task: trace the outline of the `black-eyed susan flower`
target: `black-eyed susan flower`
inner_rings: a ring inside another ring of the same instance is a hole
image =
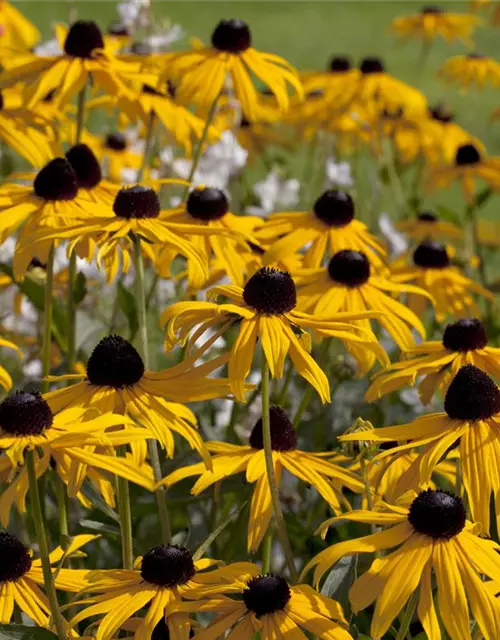
[[[453,239],[458,240],[464,237],[463,230],[457,225],[448,221],[439,219],[437,215],[432,212],[427,211],[423,211],[416,216],[396,223],[396,228],[412,240],[419,242],[430,239],[436,241],[446,239]]]
[[[321,96],[317,93],[318,97],[327,96],[330,91],[336,94],[341,93],[343,89],[349,89],[352,85],[353,80],[359,75],[359,70],[354,67],[349,56],[343,55],[334,55],[329,59],[326,71],[312,71],[301,73],[301,79],[306,95],[309,95],[314,92],[321,92]]]
[[[161,219],[167,223],[191,225],[205,227],[211,234],[204,236],[189,236],[207,266],[213,257],[218,260],[218,265],[230,278],[232,283],[242,287],[251,267],[248,258],[249,242],[257,243],[253,235],[254,230],[264,224],[260,218],[247,215],[237,216],[230,212],[228,198],[222,190],[209,187],[199,187],[191,191],[186,201],[178,207],[161,212]],[[187,272],[189,290],[196,292],[203,288],[206,282],[199,268],[188,259]],[[157,261],[159,270],[163,265],[168,270],[173,259],[168,247],[165,252],[160,250]]]
[[[105,52],[105,45],[102,33],[94,21],[79,20],[72,24],[68,31],[58,29],[58,36],[64,39],[61,47],[64,53],[54,56],[37,56],[33,59],[4,71],[0,76],[0,88],[8,87],[20,82],[24,82],[24,93],[26,106],[31,107],[46,97],[48,93],[53,91],[53,103],[59,107],[67,103],[88,84],[90,78],[108,94],[115,94],[120,79],[150,80],[149,76],[140,74],[141,68],[139,63],[126,62],[116,59],[111,52]]]
[[[321,317],[333,317],[340,312],[357,313],[370,310],[384,312],[376,320],[380,323],[402,350],[410,349],[416,343],[412,331],[416,330],[421,336],[425,337],[425,328],[419,318],[402,303],[393,298],[394,294],[411,294],[415,296],[429,296],[427,292],[414,286],[398,284],[378,273],[372,273],[373,269],[366,254],[361,252],[347,249],[334,254],[326,267],[297,271],[296,278],[300,300],[300,309]],[[368,352],[360,345],[350,344],[347,348],[357,360],[362,373],[366,373],[375,363],[376,354]],[[375,336],[372,331],[370,318],[354,322],[368,334]]]
[[[451,381],[462,367],[468,364],[474,365],[496,379],[500,379],[500,349],[488,345],[488,338],[484,327],[479,319],[463,319],[446,326],[442,341],[426,341],[406,351],[404,359],[391,365],[388,371],[376,376],[366,393],[366,400],[372,402],[381,396],[406,386],[418,384],[419,396],[422,404],[428,404],[437,391],[445,392]]]
[[[102,164],[104,172],[108,177],[110,181],[120,184],[123,182],[122,171],[128,169],[139,170],[143,162],[142,154],[136,151],[126,136],[118,131],[108,133],[108,134],[101,138],[95,140],[89,145],[100,160]]]
[[[95,155],[89,146],[83,143],[79,143],[68,150],[65,155],[76,175],[80,195],[85,197],[97,205],[109,207],[113,202],[120,187],[104,179],[103,178],[100,165]]]
[[[341,313],[331,317],[315,317],[297,310],[297,294],[294,281],[290,274],[273,268],[264,267],[258,270],[247,282],[243,288],[234,285],[218,286],[209,290],[208,295],[211,300],[223,296],[231,301],[227,304],[214,302],[177,302],[163,311],[160,322],[166,326],[166,344],[188,343],[188,351],[194,344],[193,335],[188,342],[190,332],[197,326],[194,337],[200,338],[207,329],[212,329],[219,325],[214,336],[220,336],[234,324],[239,324],[239,333],[233,345],[228,362],[228,374],[230,389],[238,400],[245,402],[244,382],[250,371],[256,347],[257,337],[260,341],[273,378],[282,378],[285,358],[289,355],[298,373],[315,388],[323,402],[329,401],[330,397],[328,378],[310,354],[310,336],[305,331],[309,329],[348,342],[363,342],[368,349],[381,350],[377,342],[370,342],[370,337],[358,335],[350,321],[375,315],[371,312]]]
[[[464,485],[469,501],[473,520],[480,523],[486,533],[490,530],[490,497],[493,492],[497,514],[499,510],[500,482],[495,465],[500,451],[499,428],[500,392],[493,380],[484,372],[470,364],[461,368],[453,379],[446,393],[444,407],[446,413],[435,413],[420,417],[409,424],[365,431],[361,434],[352,434],[341,436],[344,441],[362,439],[371,442],[406,442],[378,455],[376,459],[392,458],[413,447],[423,446],[419,456],[418,473],[414,474],[413,481],[424,484],[429,481],[435,466],[452,446],[458,441]]]
[[[146,606],[147,611],[135,632],[135,639],[149,640],[156,626],[165,615],[165,608],[185,596],[192,590],[205,584],[206,578],[212,572],[208,570],[218,564],[217,560],[205,559],[194,560],[188,549],[174,545],[163,545],[149,549],[142,557],[138,557],[132,570],[106,570],[89,572],[87,576],[87,584],[82,593],[96,593],[79,602],[87,606],[70,621],[72,627],[91,616],[99,616],[96,638],[100,640],[111,640],[116,632],[139,610]],[[217,592],[217,581],[213,581],[212,588]],[[187,634],[178,637],[189,637],[189,628]]]
[[[302,584],[290,586],[284,578],[275,574],[263,574],[257,565],[240,562],[215,570],[209,580],[214,583],[219,577],[223,584],[217,585],[208,584],[186,592],[185,598],[199,598],[192,602],[173,602],[167,605],[166,614],[170,628],[175,632],[177,628],[176,619],[179,615],[193,613],[217,613],[215,620],[195,635],[201,640],[216,640],[226,633],[239,640],[252,640],[257,633],[262,640],[271,640],[282,637],[299,639],[305,637],[301,628],[322,640],[352,640],[342,608],[338,602],[319,593],[308,585]]]
[[[500,86],[500,63],[493,58],[476,53],[470,53],[468,54],[455,56],[445,61],[438,71],[438,75],[448,84],[457,84],[463,92],[472,87],[479,89],[489,86],[497,87]]]
[[[437,6],[430,5],[423,7],[419,13],[410,16],[395,18],[390,29],[402,39],[410,38],[433,42],[439,36],[448,41],[459,40],[471,45],[471,37],[475,30],[483,21],[479,16],[468,13],[459,13],[449,12]]]
[[[159,372],[146,371],[141,357],[137,351],[127,340],[115,334],[102,339],[94,349],[87,363],[86,374],[62,376],[51,380],[80,380],[76,385],[50,392],[44,396],[54,413],[71,407],[94,407],[103,411],[111,410],[129,416],[148,429],[153,436],[165,447],[168,455],[172,457],[174,453],[174,432],[185,438],[191,447],[197,450],[205,461],[210,465],[210,459],[197,428],[194,413],[179,402],[195,402],[225,396],[229,391],[228,380],[205,377],[228,359],[223,355],[198,367],[194,366],[196,358],[187,358],[182,363]]]
[[[479,295],[489,300],[493,300],[493,294],[466,276],[456,267],[452,265],[446,246],[427,239],[417,246],[412,255],[412,265],[406,265],[406,259],[399,260],[394,263],[392,270],[392,276],[395,282],[404,283],[411,282],[431,294],[438,321],[442,321],[448,315],[462,318],[481,315],[481,311],[472,294]],[[408,298],[408,307],[420,317],[423,313],[428,302],[423,297],[410,294]]]
[[[443,104],[438,104],[429,108],[428,114],[429,118],[421,120],[420,124],[424,134],[423,144],[422,149],[428,162],[434,165],[453,164],[455,160],[458,149],[463,145],[472,144],[478,149],[482,149],[481,142],[469,132],[462,128],[455,120],[455,116],[453,112]]]
[[[251,74],[264,83],[275,96],[279,108],[283,113],[288,109],[289,101],[287,89],[289,85],[298,95],[302,95],[302,87],[296,71],[286,60],[274,54],[260,52],[252,47],[252,38],[249,26],[241,20],[233,19],[221,21],[212,33],[211,46],[170,55],[166,61],[168,73],[176,84],[176,95],[180,102],[198,104],[205,112],[213,105],[222,91],[228,75],[230,76],[236,96],[240,102],[245,116],[252,121],[257,119],[256,106],[258,102],[258,96]]]
[[[208,471],[203,463],[184,467],[176,470],[164,479],[164,484],[170,486],[186,478],[200,476],[190,492],[196,496],[214,483],[238,473],[246,473],[246,480],[255,485],[250,508],[247,543],[248,551],[253,554],[259,547],[272,519],[273,509],[271,501],[271,494],[265,465],[262,426],[262,419],[259,419],[251,432],[248,445],[243,446],[220,442],[206,442],[207,449],[212,453],[212,469]],[[333,462],[326,459],[324,455],[303,451],[297,448],[297,435],[287,415],[280,407],[271,406],[270,413],[271,444],[273,452],[274,472],[278,487],[285,469],[303,482],[314,487],[335,513],[341,513],[342,506],[349,508],[349,504],[341,493],[342,487],[346,487],[360,494],[365,488],[359,477]]]
[[[12,379],[10,375],[4,367],[0,365],[0,385],[8,392],[12,387]],[[15,350],[20,357],[24,356],[23,355],[21,349],[17,345],[10,341],[0,337],[0,348],[5,348]]]
[[[324,550],[309,562],[304,572],[315,566],[315,582],[319,581],[326,571],[345,555],[388,550],[385,555],[374,560],[367,572],[357,579],[350,589],[349,598],[355,613],[375,603],[370,635],[374,638],[382,638],[414,592],[418,599],[417,614],[428,638],[442,638],[438,615],[452,640],[463,640],[470,637],[469,608],[485,639],[492,640],[500,635],[500,624],[497,612],[498,604],[482,576],[498,580],[500,576],[500,548],[497,543],[478,537],[476,527],[467,519],[465,506],[460,496],[440,490],[428,490],[418,493],[410,492],[394,505],[379,502],[378,510],[354,511],[341,517],[357,522],[387,527],[371,535],[338,543]],[[319,531],[324,535],[335,518],[322,524]],[[433,595],[433,578],[437,587],[437,612]]]
[[[44,585],[44,578],[40,559],[34,559],[31,551],[15,536],[5,531],[0,531],[0,623],[9,625],[14,615],[14,611],[18,609],[26,615],[38,625],[44,627],[48,626],[51,613],[49,602],[42,589]],[[83,546],[97,537],[92,535],[80,535],[75,537],[65,551],[58,547],[51,553],[49,558],[57,574],[55,581],[56,587],[64,591],[77,592],[85,586],[85,576],[88,572],[84,570],[75,570],[57,567],[61,559],[70,557]]]
[[[305,250],[303,267],[320,267],[327,254],[332,255],[344,249],[350,249],[366,253],[377,268],[384,265],[385,250],[376,238],[372,236],[364,223],[355,219],[355,209],[353,200],[348,193],[337,190],[329,190],[317,199],[311,211],[305,212],[276,213],[271,215],[265,225],[255,233],[258,238],[264,242],[274,241],[264,257],[265,264],[269,264],[292,254],[310,244]]]

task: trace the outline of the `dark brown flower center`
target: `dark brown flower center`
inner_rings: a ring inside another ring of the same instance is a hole
[[[481,156],[478,150],[474,145],[470,144],[466,144],[459,147],[456,153],[455,162],[455,166],[462,166],[473,165],[477,164],[481,162]]]
[[[439,104],[430,109],[430,114],[431,118],[437,121],[444,123],[448,123],[454,121],[454,115],[445,105]]]
[[[126,137],[121,133],[117,132],[115,133],[107,134],[105,142],[105,147],[111,149],[115,151],[124,151],[127,147],[127,142]]]
[[[344,250],[335,254],[331,259],[328,266],[328,273],[331,279],[348,287],[357,287],[366,283],[370,276],[370,264],[365,254],[357,251],[348,250]]]
[[[104,42],[102,34],[97,24],[93,21],[78,20],[71,25],[64,44],[64,52],[69,56],[87,59],[91,58],[95,49],[104,49]]]
[[[420,267],[425,268],[442,269],[448,267],[450,263],[449,257],[445,246],[430,240],[427,240],[420,244],[415,250],[413,254],[413,260],[414,264]]]
[[[285,579],[272,574],[258,576],[253,578],[247,583],[247,587],[243,592],[243,600],[248,611],[254,612],[257,618],[280,611],[284,610],[291,597],[291,592],[288,584]]]
[[[113,205],[113,210],[116,216],[127,219],[135,219],[158,218],[160,211],[160,202],[158,196],[154,190],[140,185],[131,187],[127,187],[120,189],[115,198]]]
[[[0,531],[0,583],[15,581],[24,576],[31,568],[32,562],[30,554],[27,548],[14,536],[5,531]]]
[[[437,222],[437,216],[434,214],[430,212],[422,212],[418,214],[418,220],[424,222],[429,223],[433,223]]]
[[[282,408],[278,406],[270,406],[270,420],[271,446],[274,451],[290,451],[296,449],[297,445],[297,438],[295,430],[290,420]],[[249,438],[249,443],[252,448],[261,450],[264,449],[263,432],[262,418],[260,418],[255,425]]]
[[[77,144],[66,153],[66,157],[76,174],[79,187],[91,189],[97,186],[102,181],[102,175],[99,163],[96,157],[89,147],[85,144]]]
[[[443,346],[450,351],[461,352],[465,352],[484,348],[488,344],[488,340],[485,328],[479,319],[462,319],[446,326],[443,336]]]
[[[122,388],[136,384],[142,377],[145,371],[144,364],[140,355],[130,342],[117,335],[111,335],[102,339],[95,347],[88,361],[87,368],[87,378],[91,384],[101,386],[108,386],[116,388]]]
[[[329,66],[330,71],[334,72],[339,73],[345,72],[351,69],[351,63],[350,59],[346,56],[333,56],[330,61]]]
[[[466,521],[466,512],[462,499],[458,496],[440,489],[436,490],[429,489],[420,493],[411,504],[408,517],[410,523],[418,533],[437,539],[449,539],[457,535],[464,529]]]
[[[223,20],[218,24],[213,33],[211,39],[213,47],[221,51],[232,53],[240,53],[248,49],[251,45],[251,34],[249,26],[243,21],[238,19],[232,19],[230,20]]]
[[[296,306],[297,300],[295,283],[289,273],[278,270],[273,268],[263,267],[256,272],[248,281],[244,287],[243,296],[245,303],[260,313],[272,315],[278,315],[286,313],[290,311]]]
[[[316,201],[313,208],[314,213],[321,221],[330,226],[337,227],[343,227],[350,223],[354,217],[355,212],[353,200],[349,194],[345,192],[337,190],[326,190]]]
[[[229,205],[227,197],[222,190],[215,188],[201,188],[192,190],[189,196],[186,205],[187,211],[193,218],[204,221],[215,220],[222,218],[229,211]]]
[[[466,365],[461,368],[453,379],[446,393],[444,407],[447,414],[452,420],[469,421],[485,420],[500,412],[500,392],[496,384],[489,375],[473,365]]]
[[[151,549],[143,556],[141,568],[141,575],[144,580],[150,583],[160,586],[169,588],[182,585],[189,581],[195,574],[196,570],[194,564],[193,559],[189,551],[185,548],[174,545],[161,545]]]
[[[7,397],[0,404],[0,429],[5,433],[15,436],[32,436],[42,434],[46,429],[50,428],[53,422],[53,415],[49,406],[39,393],[30,393],[22,391],[18,391]]]
[[[377,57],[367,57],[362,60],[360,66],[360,70],[362,74],[366,75],[376,73],[384,73],[385,69],[384,65],[381,59]]]
[[[72,200],[77,196],[78,190],[78,182],[76,174],[68,160],[64,158],[54,158],[40,170],[35,178],[33,185],[35,195],[47,201],[65,201]]]
[[[442,14],[444,10],[440,7],[436,5],[428,5],[421,8],[421,14],[426,15],[430,15],[435,14],[433,15]]]

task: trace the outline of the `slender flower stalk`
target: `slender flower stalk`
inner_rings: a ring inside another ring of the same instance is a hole
[[[153,145],[154,139],[154,131],[156,123],[156,116],[154,111],[151,111],[149,115],[148,121],[146,129],[145,140],[145,144],[142,162],[137,174],[137,182],[140,183],[144,178],[145,171],[149,164],[151,159],[151,153]]]
[[[400,627],[396,636],[396,640],[404,640],[407,636],[409,629],[411,623],[418,603],[419,597],[419,591],[415,590],[411,596],[408,602],[405,610],[402,616]]]
[[[264,450],[266,469],[270,491],[277,531],[281,542],[292,581],[296,583],[298,579],[298,574],[295,565],[293,554],[287,533],[284,517],[281,508],[278,489],[275,478],[271,437],[270,414],[269,366],[265,357],[263,355],[262,360],[262,386],[261,390],[262,404],[262,427]]]
[[[120,521],[122,556],[122,560],[123,568],[129,570],[133,569],[134,559],[130,497],[129,485],[127,480],[121,477],[116,477],[117,487],[118,509]],[[126,449],[126,445],[122,445],[117,449],[120,456],[125,457]]]
[[[53,244],[48,257],[46,272],[46,279],[44,297],[44,318],[43,333],[42,356],[42,384],[41,382],[42,393],[47,393],[49,386],[49,382],[44,379],[50,374],[51,356],[52,327],[53,305],[53,286],[54,256],[55,252]]]

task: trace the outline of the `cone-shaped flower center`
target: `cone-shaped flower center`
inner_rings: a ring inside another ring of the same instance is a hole
[[[418,214],[418,220],[423,222],[432,223],[437,222],[437,216],[434,214],[430,212],[422,212]]]
[[[243,298],[245,303],[260,313],[272,315],[278,315],[286,313],[290,311],[296,306],[297,300],[295,283],[288,272],[283,272],[277,269],[267,267],[263,267],[256,272],[248,281],[245,286],[243,292]]]
[[[95,347],[88,361],[87,368],[87,377],[90,383],[94,385],[122,388],[136,384],[142,377],[145,371],[144,364],[141,357],[135,348],[125,339],[117,335],[111,335],[102,339]]]
[[[328,273],[331,279],[348,287],[357,287],[362,285],[367,282],[370,276],[370,264],[365,254],[357,251],[348,250],[344,250],[335,254],[331,259],[328,265]]]
[[[434,5],[428,5],[421,8],[421,14],[426,15],[435,14],[433,15],[441,14],[443,13],[443,9],[441,7]]]
[[[335,56],[330,59],[329,67],[330,71],[335,72],[345,72],[351,69],[351,63],[350,59],[346,56]]]
[[[270,413],[271,448],[275,451],[290,451],[296,449],[297,445],[297,438],[295,430],[290,420],[282,408],[278,406],[270,406]],[[264,450],[262,417],[260,418],[255,425],[249,438],[249,443],[252,448]]]
[[[77,196],[78,190],[78,182],[76,174],[68,160],[64,158],[54,158],[40,170],[35,178],[33,185],[35,195],[47,201],[63,201],[72,200]]]
[[[7,397],[0,404],[0,429],[4,432],[14,436],[22,436],[39,435],[52,425],[53,419],[53,415],[49,406],[39,393],[30,393],[22,391],[18,391]]]
[[[251,45],[251,34],[249,26],[243,21],[238,19],[232,19],[230,20],[223,20],[219,22],[212,35],[211,39],[213,47],[221,51],[232,53],[239,53],[248,49]]]
[[[419,494],[410,507],[408,519],[415,531],[433,538],[444,539],[449,539],[457,535],[463,530],[466,520],[466,513],[462,498],[440,489],[436,490],[428,489]]]
[[[128,28],[125,24],[118,21],[114,21],[108,26],[107,33],[114,36],[129,36],[130,34]]]
[[[454,115],[445,105],[439,104],[430,109],[430,114],[431,118],[442,123],[448,123],[454,121]]]
[[[76,174],[79,187],[91,189],[95,187],[101,182],[102,176],[100,165],[96,157],[89,147],[85,144],[77,144],[66,153],[66,157]]]
[[[102,34],[97,24],[93,21],[77,20],[70,28],[64,44],[64,51],[68,56],[90,59],[95,49],[104,49],[104,42]]]
[[[443,336],[443,346],[450,351],[463,352],[480,349],[483,349],[488,343],[488,339],[485,328],[479,319],[462,319],[446,326]]]
[[[187,211],[193,218],[205,221],[221,219],[229,210],[229,204],[226,196],[222,190],[215,188],[200,188],[192,191],[189,196],[186,205]]]
[[[115,132],[107,135],[105,141],[105,147],[117,151],[124,151],[127,147],[127,141],[125,135],[119,132]]]
[[[272,574],[253,577],[247,584],[247,588],[243,592],[243,600],[248,610],[253,612],[259,618],[265,615],[284,610],[291,597],[291,592],[288,584],[285,579]]]
[[[174,545],[161,545],[151,549],[143,556],[141,568],[141,575],[144,580],[150,583],[165,587],[172,587],[182,585],[189,581],[194,575],[196,571],[192,557],[189,551],[185,548]]]
[[[430,240],[427,240],[420,244],[415,250],[413,254],[413,260],[415,265],[424,268],[428,268],[441,269],[449,266],[450,262],[445,246]]]
[[[444,407],[449,418],[464,421],[474,421],[487,419],[500,412],[500,391],[490,376],[478,368],[472,365],[466,365],[461,368],[453,379],[446,394]]]
[[[321,221],[330,226],[337,227],[343,227],[350,223],[354,217],[354,204],[350,194],[336,190],[328,190],[316,200],[313,209],[314,213]]]
[[[384,73],[385,69],[384,65],[380,58],[376,57],[367,57],[362,60],[360,65],[360,69],[361,73],[365,75],[375,73]]]
[[[0,531],[0,583],[14,581],[22,577],[30,570],[32,563],[31,557],[27,548],[14,536],[5,531]]]
[[[158,196],[154,190],[139,185],[131,187],[127,187],[120,189],[115,198],[113,205],[113,210],[116,216],[127,219],[134,219],[157,218],[160,212],[160,202]]]
[[[462,166],[473,165],[477,164],[481,161],[481,157],[479,151],[474,145],[470,144],[466,144],[459,147],[456,153],[455,162],[455,166]]]
[[[31,260],[28,266],[28,270],[35,269],[37,268],[45,270],[47,269],[47,265],[46,263],[42,263],[39,258],[35,256]]]

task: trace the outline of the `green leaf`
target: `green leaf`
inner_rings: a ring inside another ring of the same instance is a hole
[[[124,286],[121,281],[118,281],[118,301],[119,307],[123,312],[127,319],[131,336],[135,335],[138,329],[138,311],[135,297]]]
[[[117,522],[119,522],[119,517],[117,513],[110,507],[106,503],[102,498],[91,483],[85,480],[82,486],[81,491],[84,496],[92,503],[92,505],[103,513],[108,517]]]
[[[57,640],[57,636],[48,630],[38,627],[28,626],[13,624],[0,624],[0,640]]]
[[[105,524],[98,521],[90,520],[86,519],[82,519],[79,523],[81,527],[94,531],[105,534],[109,534],[115,536],[120,536],[120,530],[118,526],[114,526]]]
[[[475,200],[475,206],[478,208],[482,207],[489,200],[493,193],[492,189],[489,187],[487,187],[481,191],[477,196]]]
[[[85,274],[81,272],[78,272],[73,286],[73,299],[75,304],[80,304],[83,300],[88,292],[87,287],[87,280]]]
[[[197,561],[202,558],[205,553],[212,543],[233,520],[237,518],[238,514],[244,509],[248,502],[247,500],[237,508],[232,511],[206,539],[198,548],[193,555],[193,560]]]
[[[336,564],[327,577],[321,590],[322,594],[338,601],[342,604],[344,608],[348,608],[348,594],[349,590],[356,578],[357,568],[357,555],[345,556],[340,560]]]

